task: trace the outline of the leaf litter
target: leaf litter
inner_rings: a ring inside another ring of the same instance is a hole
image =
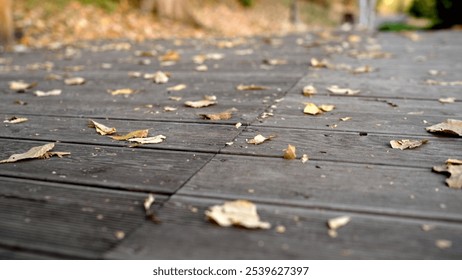
[[[423,145],[429,142],[429,141],[425,139],[423,140],[415,140],[404,139],[400,140],[392,140],[391,139],[390,144],[393,149],[405,150],[406,149],[414,149]]]
[[[206,217],[220,226],[225,227],[236,226],[245,228],[250,229],[271,229],[271,223],[261,221],[259,216],[257,212],[257,208],[255,204],[249,201],[245,200],[237,200],[235,201],[230,201],[226,202],[222,205],[216,205],[211,207],[207,210],[205,212]]]
[[[334,85],[327,88],[328,91],[334,94],[345,95],[355,95],[361,92],[359,91],[361,90],[355,90],[347,88],[340,88],[339,86],[335,85]]]
[[[143,130],[138,130],[130,132],[124,135],[118,136],[112,136],[111,138],[114,140],[121,141],[125,141],[134,138],[144,138],[148,136],[149,130],[147,129]]]
[[[12,90],[17,92],[18,93],[23,93],[27,90],[32,88],[38,85],[39,84],[35,82],[31,83],[27,83],[23,81],[11,81],[13,82],[9,82],[9,88]]]
[[[288,144],[288,147],[285,149],[284,150],[283,158],[287,160],[291,160],[296,159],[296,147],[292,145]]]
[[[126,140],[133,143],[144,145],[142,144],[158,144],[163,142],[166,138],[166,136],[162,135],[156,135],[158,136],[148,137],[132,138]]]
[[[56,90],[46,91],[46,92],[38,90],[34,92],[34,95],[38,97],[56,96],[61,95],[62,91],[63,90],[58,89],[54,89]]]
[[[317,93],[317,89],[312,85],[308,85],[306,86],[302,89],[302,92],[305,97],[306,96],[311,96]]]
[[[185,106],[193,108],[201,108],[211,106],[216,104],[217,102],[213,100],[209,100],[205,99],[204,100],[194,101],[187,101],[183,104],[185,104]]]
[[[85,84],[86,80],[84,78],[80,77],[76,77],[72,78],[69,78],[64,80],[64,83],[67,85],[81,85]]]
[[[168,91],[180,91],[185,89],[188,87],[184,84],[181,84],[167,88]]]
[[[115,133],[116,132],[116,128],[111,128],[104,125],[95,121],[91,120],[89,120],[88,127],[93,128],[95,128],[97,132],[101,135],[110,135]]]
[[[54,143],[50,143],[41,146],[37,146],[32,148],[25,152],[20,154],[15,154],[11,155],[8,159],[2,160],[1,159],[0,163],[11,163],[16,162],[21,160],[32,159],[46,159],[55,156],[61,157],[72,154],[69,152],[51,152],[55,145]]]
[[[28,121],[28,118],[22,117],[18,117],[14,116],[6,120],[4,120],[4,123],[12,124],[16,124],[23,123]]]
[[[427,132],[445,134],[455,136],[462,136],[462,120],[450,119],[445,120],[447,121],[432,126],[426,127]]]
[[[431,169],[435,172],[440,173],[445,173],[450,174],[450,176],[446,181],[447,185],[451,188],[457,189],[461,189],[462,187],[462,160],[454,159],[448,159],[445,163],[445,165],[435,166]]]
[[[331,105],[325,104],[319,105],[319,106],[313,103],[305,103],[305,107],[303,111],[306,114],[312,115],[316,115],[321,114],[325,112],[329,112],[333,110],[335,107],[335,105]]]
[[[233,111],[236,111],[231,109],[223,112],[218,113],[200,114],[203,118],[211,120],[228,120],[232,118]]]
[[[248,144],[252,144],[257,145],[261,144],[274,138],[275,136],[264,137],[263,135],[259,134],[258,135],[251,139],[247,139],[246,141]]]
[[[107,91],[112,95],[128,95],[137,93],[138,91],[133,89],[127,88],[121,88],[123,89],[109,90]]]

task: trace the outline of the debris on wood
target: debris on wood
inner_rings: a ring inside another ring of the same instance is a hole
[[[442,98],[438,99],[439,102],[445,104],[455,103],[456,99],[455,97],[449,97],[445,98]]]
[[[317,58],[313,58],[310,60],[310,64],[312,67],[319,68],[327,68],[331,66],[330,62],[326,59],[324,59],[318,60]]]
[[[211,120],[228,120],[232,118],[232,116],[233,110],[229,110],[222,112],[218,113],[200,114],[203,118]]]
[[[443,239],[440,239],[435,241],[435,246],[442,250],[447,249],[452,247],[452,241]]]
[[[346,225],[350,222],[351,218],[348,216],[341,216],[339,217],[333,218],[328,220],[327,222],[328,228],[332,230],[336,230]]]
[[[282,65],[286,65],[288,63],[287,60],[283,59],[264,59],[263,62],[264,64],[272,66]]]
[[[195,70],[199,72],[204,72],[208,71],[208,66],[206,65],[200,65],[196,67]]]
[[[124,232],[120,230],[119,230],[114,233],[114,234],[117,240],[121,240],[125,238],[125,232]]]
[[[166,52],[166,53],[159,57],[159,61],[164,62],[170,61],[171,62],[175,62],[180,60],[181,58],[181,57],[180,53],[174,50],[170,50]]]
[[[206,62],[208,60],[220,60],[224,58],[225,56],[224,54],[218,53],[210,53],[208,54],[201,54],[193,56],[193,62],[196,64],[202,64]]]
[[[308,85],[303,88],[302,92],[304,96],[311,96],[317,93],[317,89],[312,85]]]
[[[169,99],[175,101],[180,101],[182,98],[183,97],[175,96],[170,96]]]
[[[462,81],[440,81],[429,79],[425,81],[427,83],[425,84],[431,85],[448,86],[458,86],[462,85]]]
[[[1,159],[0,163],[10,163],[28,159],[46,159],[55,156],[61,157],[66,155],[70,155],[70,153],[68,152],[51,152],[55,145],[54,143],[50,143],[40,146],[34,147],[30,149],[24,153],[11,155],[8,159],[2,160]]]
[[[372,67],[368,65],[363,65],[365,66],[361,66],[354,69],[352,71],[353,74],[358,74],[367,73],[375,71],[375,68]]]
[[[242,123],[238,122],[240,123],[236,123],[235,125],[236,129],[239,129],[242,125]]]
[[[24,93],[25,91],[34,87],[37,86],[38,83],[35,82],[31,83],[27,83],[23,81],[11,81],[13,82],[9,82],[9,88],[12,90],[17,92],[18,93]]]
[[[140,72],[134,71],[130,71],[129,73],[128,71],[128,76],[132,78],[138,78],[142,76],[142,73]]]
[[[252,139],[248,139],[245,141],[249,144],[251,144],[258,145],[264,143],[266,141],[270,140],[276,136],[274,136],[264,137],[263,135],[259,134]]]
[[[214,95],[204,95],[204,100],[215,101],[217,100],[217,97]]]
[[[427,131],[433,133],[438,133],[445,134],[449,135],[462,136],[462,120],[451,119],[447,119],[446,121],[426,128]]]
[[[288,144],[288,145],[287,149],[284,149],[284,153],[283,158],[287,160],[291,160],[296,159],[296,147],[292,145]]]
[[[198,101],[186,101],[184,104],[189,107],[196,108],[208,107],[209,106],[214,105],[218,102],[211,100],[202,100]]]
[[[178,85],[167,88],[168,91],[180,91],[185,89],[188,87],[184,84],[178,84]]]
[[[123,89],[109,90],[107,91],[112,95],[128,95],[133,94],[138,92],[138,91],[133,89],[127,88],[121,88]]]
[[[115,133],[116,132],[116,128],[110,128],[100,123],[96,122],[92,120],[89,120],[88,127],[93,128],[95,128],[97,132],[101,135],[110,135]]]
[[[80,85],[85,84],[86,80],[84,78],[80,77],[76,77],[72,78],[69,78],[64,80],[64,83],[67,85]]]
[[[158,84],[163,84],[168,82],[169,80],[169,76],[165,73],[161,71],[157,71],[152,78],[155,83]]]
[[[301,162],[304,163],[308,162],[309,160],[309,156],[307,154],[303,154],[301,158]]]
[[[249,85],[240,84],[235,88],[240,91],[248,91],[261,90],[265,90],[269,89],[268,87],[264,86],[251,84]]]
[[[328,91],[334,94],[345,95],[355,95],[359,93],[361,91],[359,90],[355,90],[347,88],[341,88],[336,85],[334,85],[327,88]]]
[[[35,96],[39,97],[56,96],[61,95],[62,91],[63,90],[58,89],[54,89],[56,90],[46,91],[47,92],[37,90],[37,91],[34,92]]]
[[[111,138],[114,140],[121,141],[125,141],[134,138],[144,138],[148,136],[149,130],[147,129],[143,130],[139,130],[133,131],[127,134],[119,136],[112,136]]]
[[[454,159],[448,159],[445,164],[445,165],[438,166],[434,166],[432,170],[435,172],[440,173],[445,173],[450,174],[450,176],[446,181],[447,185],[451,188],[458,189],[462,189],[462,160]]]
[[[28,121],[28,118],[22,117],[18,117],[14,116],[6,120],[4,120],[4,123],[13,124],[17,124],[22,123]]]
[[[177,110],[177,109],[176,107],[166,106],[163,108],[164,112],[172,112]]]
[[[158,136],[148,137],[144,137],[134,138],[126,139],[130,142],[143,145],[144,144],[158,144],[163,142],[166,138],[166,136],[162,135],[156,135]]]
[[[414,149],[423,145],[429,142],[429,141],[425,139],[423,140],[415,140],[403,139],[401,140],[392,140],[391,139],[390,144],[393,149],[398,149],[402,150],[409,149]]]
[[[226,202],[222,205],[216,205],[211,207],[207,210],[205,212],[206,217],[210,220],[216,223],[220,226],[224,227],[237,226],[246,228],[251,229],[267,229],[271,228],[271,224],[267,222],[261,222],[258,214],[256,205],[249,201],[245,200],[238,200]]]
[[[149,194],[147,198],[145,200],[143,205],[146,213],[150,212],[151,205],[155,202],[155,198],[153,194]]]
[[[281,234],[286,232],[286,227],[282,225],[277,225],[279,226],[276,226],[275,230],[276,232]]]
[[[436,228],[436,226],[434,225],[426,224],[422,224],[421,227],[422,231],[427,232],[432,230]]]
[[[351,117],[343,117],[338,120],[345,122],[346,121],[348,121],[352,119],[352,117]]]
[[[319,105],[319,106],[313,103],[305,103],[305,107],[303,112],[306,114],[315,115],[321,114],[324,112],[328,112],[332,111],[335,107],[334,105],[329,105],[325,104]]]

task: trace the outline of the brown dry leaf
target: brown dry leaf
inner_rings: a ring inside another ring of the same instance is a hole
[[[232,118],[232,110],[228,110],[220,113],[205,114],[201,114],[199,115],[205,118],[205,119],[214,120],[228,120]]]
[[[76,77],[72,78],[69,78],[64,80],[64,83],[67,85],[81,85],[85,83],[87,81],[84,78],[80,77]]]
[[[455,97],[448,97],[446,98],[442,98],[438,99],[439,102],[444,104],[453,103],[457,100],[456,99]]]
[[[46,159],[47,158],[54,156],[59,156],[57,157],[62,158],[64,156],[71,155],[71,153],[69,152],[47,152],[45,155]]]
[[[52,156],[47,156],[47,152],[54,148],[55,143],[50,143],[44,145],[31,148],[31,149],[24,153],[18,154],[14,154],[12,155],[7,159],[0,161],[0,163],[9,163],[16,162],[22,160],[29,159],[42,158],[46,158]]]
[[[110,128],[100,123],[96,122],[92,120],[89,120],[88,127],[95,128],[97,132],[101,135],[110,135],[115,133],[116,132],[116,128]]]
[[[259,85],[253,85],[255,84],[247,85],[241,84],[237,86],[236,89],[240,91],[245,91],[250,90],[248,91],[257,90],[265,90],[269,89],[268,87]]]
[[[245,200],[238,200],[226,202],[222,205],[216,205],[211,207],[207,210],[205,212],[206,217],[216,223],[220,226],[225,227],[234,226],[238,226],[250,229],[267,229],[271,228],[270,223],[261,221],[257,211],[256,205],[249,201]]]
[[[325,59],[319,60],[315,58],[312,58],[310,61],[311,66],[317,68],[326,68],[331,66],[331,65],[328,60]]]
[[[29,89],[33,88],[33,87],[37,86],[37,84],[36,82],[30,83],[26,83],[23,81],[11,81],[13,82],[9,82],[9,88],[19,93],[22,93]]]
[[[367,73],[375,71],[376,70],[368,65],[363,65],[365,66],[361,66],[354,69],[352,71],[353,74],[358,74]]]
[[[362,41],[362,38],[358,35],[352,34],[348,36],[347,39],[350,43],[358,43]]]
[[[28,121],[28,119],[27,118],[19,117],[14,116],[14,117],[7,119],[9,120],[4,120],[4,123],[15,124],[16,124],[22,123]]]
[[[139,144],[158,144],[163,142],[166,138],[166,136],[162,135],[157,135],[157,136],[142,138],[144,137],[137,138],[133,138],[127,140],[130,142],[131,142]]]
[[[162,109],[166,112],[172,112],[177,110],[177,108],[168,106],[166,106]]]
[[[122,88],[124,89],[109,90],[107,91],[113,95],[128,95],[133,94],[138,92],[138,91],[133,89],[127,88]]]
[[[346,225],[350,222],[351,218],[348,216],[341,216],[339,217],[333,218],[328,220],[327,223],[328,227],[332,230],[336,230]]]
[[[462,187],[462,160],[454,159],[448,159],[445,165],[438,166],[434,166],[433,169],[434,172],[443,173],[448,173],[451,175],[447,180],[446,178],[446,182],[450,188],[461,189]]]
[[[426,128],[427,131],[433,133],[440,133],[444,134],[462,136],[462,120],[448,119],[445,122],[434,125]]]
[[[435,246],[436,246],[440,249],[447,249],[452,247],[452,241],[443,239],[440,239],[435,241]]]
[[[355,90],[347,88],[341,88],[336,85],[334,85],[329,87],[328,86],[327,90],[334,94],[349,95],[355,95],[359,93],[361,91],[359,90]]]
[[[159,57],[159,60],[162,62],[171,61],[175,62],[180,60],[181,58],[181,57],[180,53],[174,50],[169,50],[163,55]]]
[[[38,90],[34,92],[35,95],[39,97],[56,96],[61,95],[62,91],[63,90],[57,89],[49,91],[46,92]]]
[[[188,87],[184,84],[180,84],[172,87],[167,88],[168,91],[180,91],[185,89]]]
[[[428,143],[428,140],[414,140],[405,139],[401,140],[392,140],[391,139],[390,144],[393,149],[398,149],[402,150],[409,149],[414,149],[421,146],[422,145]]]
[[[148,136],[149,130],[147,129],[143,130],[139,130],[133,131],[127,134],[120,136],[112,136],[111,138],[114,140],[121,141],[125,141],[134,138],[144,138]]]
[[[208,107],[209,106],[214,105],[218,102],[211,100],[202,100],[198,101],[186,101],[184,104],[189,107],[196,108]]]
[[[252,139],[248,139],[245,141],[249,144],[251,144],[258,145],[264,143],[266,141],[270,140],[276,136],[274,136],[264,137],[263,135],[259,134]]]
[[[146,212],[147,213],[151,212],[150,211],[150,208],[153,203],[155,202],[155,198],[153,194],[149,194],[147,198],[144,201],[143,205]]]
[[[309,156],[307,154],[303,154],[302,159],[301,157],[301,162],[304,163],[308,162],[309,160]]]
[[[308,85],[303,88],[302,92],[304,96],[311,96],[317,93],[317,89],[312,85]]]
[[[305,107],[303,112],[306,114],[314,115],[321,114],[322,112],[322,111],[316,104],[312,103],[307,103]]]
[[[288,149],[284,149],[284,156],[283,154],[284,159],[291,160],[296,159],[296,147],[292,145],[289,144],[287,148]]]

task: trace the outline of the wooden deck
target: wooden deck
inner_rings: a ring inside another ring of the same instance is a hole
[[[444,175],[432,173],[432,166],[442,164],[448,158],[462,158],[462,138],[439,136],[427,133],[425,127],[451,118],[462,119],[462,86],[426,85],[426,79],[449,81],[462,80],[462,32],[421,33],[421,40],[416,42],[398,34],[377,34],[376,41],[391,58],[357,59],[347,53],[371,44],[366,37],[357,45],[336,53],[325,52],[347,41],[345,33],[327,40],[320,39],[317,33],[279,38],[253,38],[231,48],[219,48],[214,40],[158,41],[132,44],[130,50],[97,51],[94,46],[109,47],[108,42],[98,42],[69,49],[45,50],[0,55],[0,117],[6,119],[16,116],[27,117],[30,121],[19,124],[0,124],[0,159],[48,143],[56,142],[55,150],[71,152],[69,157],[31,160],[0,165],[0,258],[5,259],[406,259],[462,259],[462,191],[447,188]],[[254,202],[262,219],[274,225],[269,231],[219,227],[205,218],[204,211],[210,206],[234,199],[246,199]],[[124,132],[149,128],[151,135],[164,134],[167,138],[164,143],[144,145],[136,148],[100,135],[86,125],[90,118]],[[155,49],[161,54],[170,49],[181,53],[180,62],[162,67],[155,56],[149,65],[141,65],[136,50],[149,51]],[[370,65],[378,70],[370,73],[354,74],[344,70],[320,69],[308,66],[311,57],[328,59],[331,63],[355,66]],[[150,73],[158,70],[171,73],[170,82],[160,85],[144,79],[128,77],[129,70]],[[390,139],[429,139],[429,143],[415,150],[392,150],[389,144]],[[195,54],[224,53],[223,60],[207,60],[208,72],[197,72],[192,58]],[[326,220],[342,215],[351,216],[351,222],[339,230],[336,238],[329,237]],[[335,110],[314,117],[303,113],[304,102],[336,105]],[[204,95],[216,95],[218,104],[207,108],[195,109],[183,106],[184,100],[201,100]],[[62,80],[46,80],[49,73],[85,77],[86,85],[66,86]],[[311,159],[303,165],[300,160],[283,160],[282,153],[289,143],[297,147],[297,155],[308,154]],[[217,121],[204,120],[198,114],[223,111],[237,108],[231,120]],[[153,208],[161,224],[146,219],[143,202],[150,192],[157,198]],[[38,82],[38,86],[24,93],[14,93],[7,84],[15,80]],[[332,85],[362,90],[354,96],[331,95],[324,89]],[[107,89],[132,88],[141,92],[128,96],[110,96]],[[261,145],[250,145],[245,142],[258,134],[277,136]],[[36,97],[32,93],[36,90],[63,89],[61,96]],[[236,91],[238,84],[264,85],[270,89],[258,91]],[[319,92],[311,98],[301,95],[302,88],[312,83]],[[264,59],[285,59],[288,64],[271,66],[263,64]],[[436,240],[449,240],[453,245],[443,250],[435,245]],[[186,83],[187,89],[177,92],[168,92],[167,87]],[[437,99],[452,96],[458,99],[454,104],[441,104]],[[83,64],[84,69],[74,73],[66,68]],[[440,76],[432,76],[427,72],[433,69],[445,72]],[[163,106],[178,107],[176,112],[164,112]],[[274,230],[279,224],[287,228],[283,234]],[[111,63],[112,69],[101,69],[101,63]],[[55,65],[49,71],[43,66],[46,61]],[[182,96],[181,102],[170,100],[169,96]],[[429,231],[422,230],[422,225],[435,226]],[[265,112],[274,114],[266,119],[260,116]],[[350,121],[339,121],[343,117],[351,117]],[[19,106],[17,99],[27,103]]]

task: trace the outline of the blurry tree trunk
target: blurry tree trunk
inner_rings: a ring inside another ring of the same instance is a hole
[[[140,7],[141,11],[145,13],[152,12],[155,8],[157,15],[161,18],[166,18],[179,21],[196,24],[196,20],[194,18],[192,14],[192,7],[193,5],[191,0],[141,0]]]
[[[293,25],[297,25],[300,23],[299,14],[299,9],[298,0],[292,0],[290,11],[290,21]]]
[[[0,45],[2,45],[6,47],[7,48],[11,46],[13,44],[14,36],[13,31],[14,33],[13,23],[12,8],[12,4],[11,0],[0,0]]]

